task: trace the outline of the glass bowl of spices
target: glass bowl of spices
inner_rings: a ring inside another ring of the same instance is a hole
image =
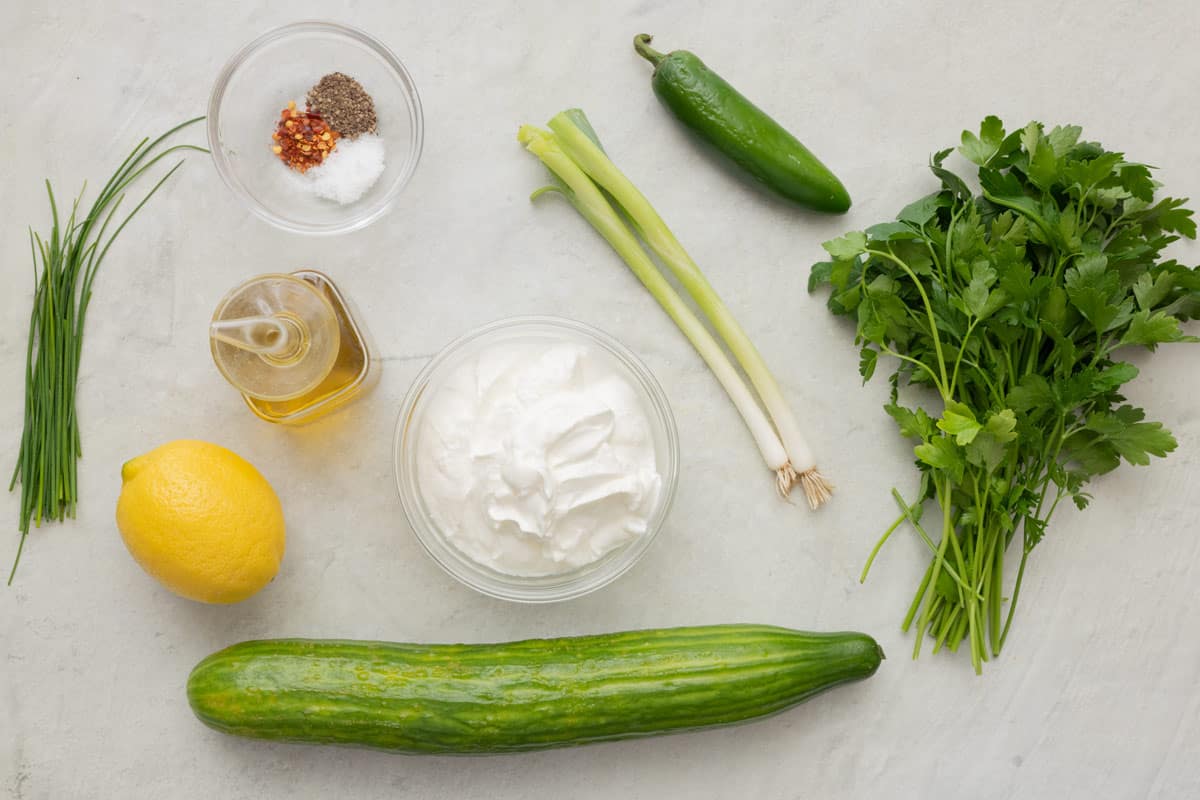
[[[617,339],[582,323],[554,317],[519,317],[488,324],[450,343],[418,374],[401,408],[394,443],[395,475],[404,511],[423,548],[444,570],[468,586],[493,597],[524,602],[549,602],[577,597],[604,586],[629,570],[644,554],[663,527],[677,486],[679,457],[676,424],[665,394],[646,366]]]
[[[217,170],[225,183],[257,216],[287,231],[312,234],[338,234],[364,228],[388,212],[415,171],[423,143],[423,112],[414,82],[402,62],[382,42],[359,30],[332,22],[302,21],[267,32],[238,51],[219,74],[210,97],[207,122],[210,147]]]

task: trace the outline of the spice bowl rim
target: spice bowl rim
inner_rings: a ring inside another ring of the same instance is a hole
[[[604,587],[626,573],[643,557],[665,525],[676,493],[679,476],[679,438],[676,420],[665,391],[648,367],[633,351],[607,332],[575,320],[555,316],[536,315],[504,318],[472,329],[451,341],[427,362],[414,379],[401,405],[393,441],[393,472],[405,517],[422,548],[442,569],[463,584],[489,597],[524,603],[547,603],[577,598]],[[438,387],[438,378],[444,378],[443,368],[470,348],[481,348],[499,335],[519,332],[521,328],[548,335],[547,341],[585,341],[601,348],[626,372],[639,397],[645,401],[651,425],[666,447],[660,458],[662,483],[657,503],[643,535],[592,563],[558,575],[531,577],[511,575],[488,568],[476,562],[450,542],[429,513],[421,494],[417,465],[416,432],[421,428],[422,400]]]
[[[266,31],[237,50],[224,65],[215,80],[208,100],[206,126],[210,153],[220,179],[256,217],[289,232],[318,236],[334,236],[362,229],[377,221],[393,208],[397,199],[414,175],[423,150],[424,128],[423,107],[416,84],[406,66],[394,52],[379,39],[358,28],[331,20],[311,19],[289,23]],[[402,170],[394,179],[386,194],[377,203],[363,207],[362,212],[336,223],[305,223],[281,216],[252,196],[241,180],[220,142],[220,110],[232,78],[251,56],[267,45],[275,44],[293,35],[312,33],[330,34],[348,39],[364,46],[384,62],[402,87],[402,93],[409,112],[410,143]]]

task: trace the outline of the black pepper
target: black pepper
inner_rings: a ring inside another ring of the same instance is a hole
[[[363,134],[372,134],[376,132],[377,118],[372,98],[354,78],[339,72],[324,75],[308,92],[306,102],[310,111],[317,113],[336,131],[346,138],[353,138]]]

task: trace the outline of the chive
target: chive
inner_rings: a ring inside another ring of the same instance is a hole
[[[122,230],[183,163],[176,163],[143,197],[106,239],[105,235],[131,183],[165,157],[180,150],[209,151],[196,145],[176,145],[154,152],[167,137],[204,119],[200,116],[176,126],[154,140],[143,139],[109,178],[84,217],[79,216],[86,184],[72,203],[69,216],[62,220],[50,180],[44,182],[51,213],[51,229],[44,239],[30,228],[34,288],[26,354],[24,417],[19,448],[9,488],[10,492],[21,486],[18,528],[20,537],[7,584],[13,581],[31,525],[75,516],[78,497],[77,459],[83,455],[75,395],[81,360],[84,327],[95,278],[106,253]]]

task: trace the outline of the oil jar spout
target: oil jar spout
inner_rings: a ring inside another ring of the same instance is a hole
[[[216,320],[210,324],[210,337],[221,342],[240,349],[260,354],[279,357],[297,348],[297,331],[283,319],[273,316],[254,316],[240,318]]]

